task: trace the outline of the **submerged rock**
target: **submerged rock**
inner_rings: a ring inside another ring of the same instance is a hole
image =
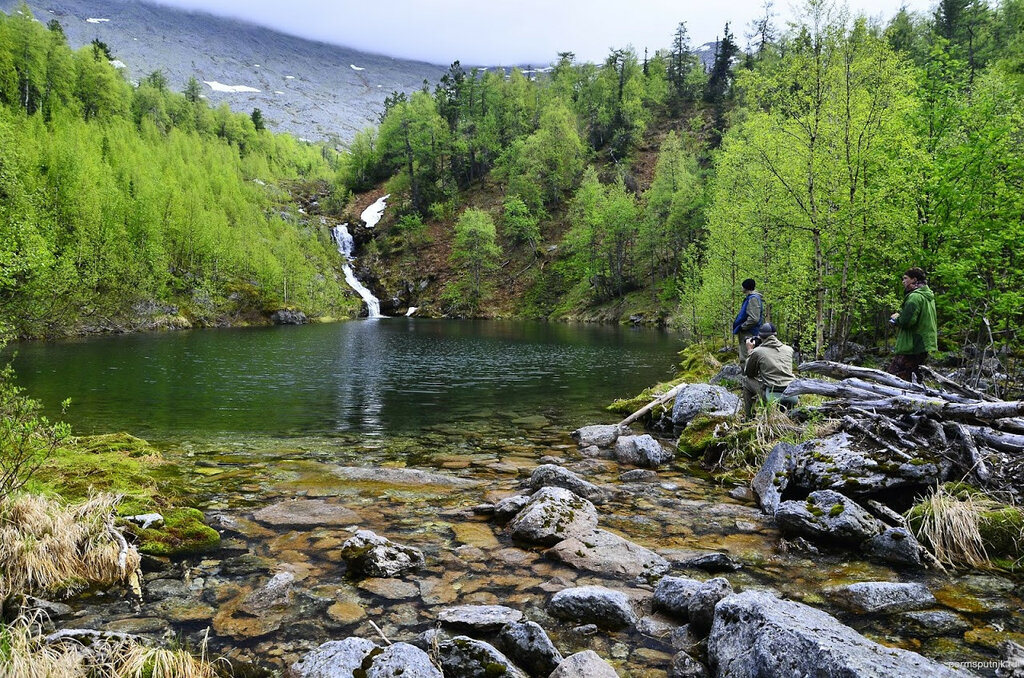
[[[650,578],[662,575],[671,568],[669,562],[656,553],[615,534],[604,530],[596,529],[587,533],[571,536],[561,541],[545,552],[546,556],[569,565],[577,569],[617,576]]]
[[[749,591],[722,599],[718,604],[708,642],[708,662],[718,678],[757,678],[761,676],[843,676],[847,678],[875,678],[881,676],[925,676],[937,678],[970,678],[973,674],[941,664],[912,652],[883,646],[871,641],[824,612],[796,602],[784,601],[764,592]]]
[[[342,505],[322,500],[299,499],[282,501],[257,510],[253,515],[254,519],[263,523],[281,527],[326,526],[342,527],[360,523],[362,519],[357,513]]]
[[[355,572],[373,577],[396,577],[406,571],[417,568],[425,563],[422,552],[416,548],[397,544],[368,530],[360,530],[342,545],[341,556]]]

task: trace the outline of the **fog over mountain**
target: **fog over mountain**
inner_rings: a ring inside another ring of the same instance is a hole
[[[234,111],[247,113],[259,107],[269,128],[313,140],[335,140],[347,144],[360,129],[377,123],[385,97],[395,90],[408,92],[420,88],[425,78],[433,86],[449,66],[393,58],[301,39],[245,23],[128,0],[31,0],[28,4],[36,19],[45,24],[52,19],[59,21],[73,49],[99,39],[108,45],[116,61],[123,63],[133,83],[156,70],[163,70],[170,88],[181,92],[192,75],[202,84],[204,95],[215,105],[226,101]],[[12,14],[20,5],[19,0],[0,0],[0,10]]]

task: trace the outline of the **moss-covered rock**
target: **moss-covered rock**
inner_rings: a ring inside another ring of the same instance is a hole
[[[710,345],[702,343],[698,343],[688,346],[679,352],[680,359],[679,370],[676,375],[677,382],[684,382],[691,383],[706,382],[722,368],[722,363],[715,358]]]
[[[729,450],[749,448],[756,431],[753,426],[744,426],[736,421],[734,417],[713,416],[701,413],[692,419],[683,430],[678,440],[677,448],[682,455],[695,459],[702,458],[706,461],[712,458],[716,460]]]
[[[193,508],[178,508],[164,512],[164,524],[160,527],[143,528],[130,524],[126,528],[137,540],[138,550],[142,553],[159,556],[174,556],[200,552],[218,545],[220,541],[219,533],[205,524],[202,512]]]

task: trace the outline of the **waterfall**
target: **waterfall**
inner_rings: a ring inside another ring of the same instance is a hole
[[[354,240],[347,227],[348,223],[331,228],[331,235],[343,259],[343,270],[346,281],[359,295],[363,299],[367,306],[369,318],[379,318],[384,317],[380,312],[380,302],[356,277],[351,265],[353,260]]]

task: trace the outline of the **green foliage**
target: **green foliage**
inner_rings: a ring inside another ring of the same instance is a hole
[[[464,212],[457,223],[451,257],[451,262],[457,273],[456,279],[447,286],[445,296],[450,305],[460,314],[475,314],[490,291],[489,274],[496,270],[500,249],[496,243],[496,232],[494,223],[490,215],[480,209],[470,208]]]
[[[531,213],[525,203],[516,196],[507,197],[503,206],[504,213],[502,223],[503,227],[502,231],[504,236],[511,242],[518,245],[528,244],[535,249],[540,239],[539,220],[537,216]]]
[[[213,111],[199,98],[199,83],[191,79],[184,95],[171,92],[161,71],[153,72],[134,89],[100,52],[89,47],[72,53],[60,31],[45,28],[24,13],[0,16],[0,237],[0,323],[22,336],[56,335],[84,327],[117,327],[133,321],[138,307],[179,306],[192,323],[216,322],[218,316],[242,311],[232,290],[245,285],[260,301],[247,307],[261,313],[285,302],[315,315],[346,315],[338,306],[345,297],[335,266],[337,256],[325,227],[281,218],[284,184],[333,178],[339,171],[332,152],[258,129],[254,116],[232,113],[225,105]]]
[[[915,215],[912,182],[914,163],[919,160],[909,116],[913,108],[911,72],[886,44],[870,34],[862,20],[850,30],[823,13],[822,5],[812,2],[812,23],[789,44],[779,60],[762,62],[754,71],[742,73],[738,83],[750,106],[742,123],[727,134],[719,159],[708,225],[709,231],[698,322],[726,330],[739,304],[739,281],[753,276],[771,303],[772,320],[806,342],[819,356],[827,343],[841,343],[881,305],[897,303],[891,296],[893,275],[912,248]]]
[[[0,370],[0,497],[10,496],[28,483],[33,475],[70,436],[70,428],[64,423],[52,424],[39,414],[41,407],[40,403],[24,396],[23,391],[13,383],[13,373],[9,365]]]

